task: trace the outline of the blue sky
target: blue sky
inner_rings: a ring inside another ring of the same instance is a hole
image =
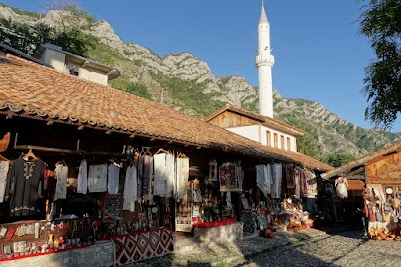
[[[364,69],[374,57],[367,39],[358,33],[359,27],[357,20],[361,12],[356,0],[338,0],[334,1],[310,0],[303,1],[291,0],[265,0],[265,7],[271,27],[271,45],[275,59],[273,71],[273,86],[285,98],[302,98],[318,102],[334,113],[350,122],[367,129],[373,126],[364,119],[364,110],[367,104],[361,90],[363,86]],[[257,70],[254,64],[257,46],[257,25],[260,13],[261,0],[123,0],[116,1],[92,0],[79,0],[80,6],[98,19],[103,19],[109,22],[123,41],[138,44],[150,49],[160,55],[188,52],[207,63],[215,76],[241,75],[252,85],[257,85]],[[2,0],[5,4],[26,10],[40,12],[44,5],[45,0]],[[394,123],[392,131],[401,131],[401,122],[399,119]]]

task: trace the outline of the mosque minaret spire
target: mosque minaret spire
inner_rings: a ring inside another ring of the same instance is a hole
[[[256,56],[255,63],[258,70],[259,92],[259,111],[261,115],[267,116],[273,118],[273,100],[272,77],[272,68],[274,64],[274,57],[271,53],[270,40],[270,25],[268,21],[264,7],[264,0],[262,0],[262,4],[259,22],[258,25],[258,55]]]

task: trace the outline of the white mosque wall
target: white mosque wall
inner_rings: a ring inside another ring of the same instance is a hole
[[[284,150],[296,152],[297,150],[296,137],[276,130],[265,126],[259,125],[253,125],[251,126],[247,126],[227,128],[226,129],[232,132],[254,141],[266,146],[269,146]]]

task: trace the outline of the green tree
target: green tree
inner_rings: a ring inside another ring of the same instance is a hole
[[[350,153],[346,152],[337,152],[332,154],[331,154],[328,156],[327,163],[332,166],[334,167],[338,167],[344,164],[354,160],[356,159],[356,156]]]
[[[73,29],[66,31],[57,31],[46,24],[40,23],[32,27],[24,24],[16,23],[12,23],[6,20],[0,20],[0,38],[1,42],[11,47],[29,55],[32,55],[39,48],[40,44],[47,43],[51,43],[60,46],[64,50],[74,54],[80,55],[84,57],[88,57],[89,51],[95,49],[98,43],[98,38],[86,33],[79,29]]]
[[[320,157],[319,152],[319,150],[316,144],[316,137],[309,133],[305,133],[305,135],[303,136],[297,137],[297,148],[298,152],[302,153],[317,159]]]
[[[401,0],[358,0],[366,3],[363,7],[363,11],[360,17],[360,32],[368,38],[372,48],[376,55],[376,59],[369,65],[365,69],[364,87],[362,91],[367,99],[368,105],[365,111],[365,118],[369,120],[377,126],[381,126],[385,128],[390,128],[401,110],[401,10]]]
[[[58,33],[53,40],[51,40],[52,43],[61,47],[66,51],[83,56],[84,57],[88,57],[89,50],[95,49],[98,43],[98,39],[91,35],[85,33],[80,30],[76,29],[72,29],[72,30]]]

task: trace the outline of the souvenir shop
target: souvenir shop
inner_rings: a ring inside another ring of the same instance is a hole
[[[99,135],[96,129],[78,129],[64,124],[48,125],[44,122],[15,118],[12,124],[3,119],[2,129],[8,130],[2,139],[3,145],[0,160],[1,171],[0,198],[0,264],[21,264],[25,261],[36,261],[39,266],[52,266],[58,262],[76,264],[80,262],[94,266],[101,265],[120,265],[170,253],[173,251],[172,225],[174,216],[174,205],[173,196],[182,194],[186,190],[189,173],[189,159],[184,153],[170,152],[161,148],[162,143],[153,142],[151,147],[143,145],[149,143],[148,139],[135,139],[141,145],[133,145],[133,139],[119,133]]]
[[[378,240],[394,240],[401,241],[401,216],[400,212],[401,190],[401,176],[399,175],[401,171],[401,152],[395,152],[373,160],[368,163],[366,167],[366,187],[363,192],[364,206],[364,215],[367,219],[368,222],[367,227],[369,237]]]
[[[94,265],[100,262],[120,265],[170,253],[174,250],[173,233],[180,232],[203,238],[221,237],[234,239],[242,237],[242,225],[236,218],[240,218],[241,196],[244,179],[243,162],[219,155],[218,159],[209,159],[210,153],[198,153],[199,150],[183,152],[185,147],[166,146],[166,142],[153,141],[149,147],[149,139],[137,137],[133,139],[118,133],[99,135],[96,129],[76,129],[64,124],[50,125],[40,121],[41,127],[36,121],[14,118],[12,124],[4,120],[4,127],[8,132],[3,139],[7,143],[0,155],[1,172],[0,197],[1,226],[0,231],[1,264],[35,260],[40,265],[48,265],[45,255],[50,255],[55,262],[82,261]],[[22,131],[25,127],[31,129],[30,133]],[[252,187],[250,178],[246,186]]]
[[[240,220],[244,222],[244,234],[252,235],[259,230],[259,235],[265,237],[273,237],[277,230],[299,230],[313,225],[313,220],[309,218],[309,212],[315,212],[317,208],[317,178],[314,172],[306,168],[302,168],[292,164],[272,163],[270,164],[260,164],[255,167],[256,173],[256,183],[257,187],[246,188],[241,197],[241,201],[243,209]],[[256,214],[256,225],[251,222]]]
[[[240,205],[239,201],[244,179],[244,171],[241,165],[241,161],[225,161],[221,159],[202,159],[198,160],[194,159],[193,164],[190,168],[190,172],[189,181],[187,185],[187,191],[176,198],[177,202],[175,220],[175,230],[179,233],[190,233],[195,237],[200,238],[204,241],[220,238],[225,239],[242,239],[242,224],[238,223],[236,218],[240,213]]]

